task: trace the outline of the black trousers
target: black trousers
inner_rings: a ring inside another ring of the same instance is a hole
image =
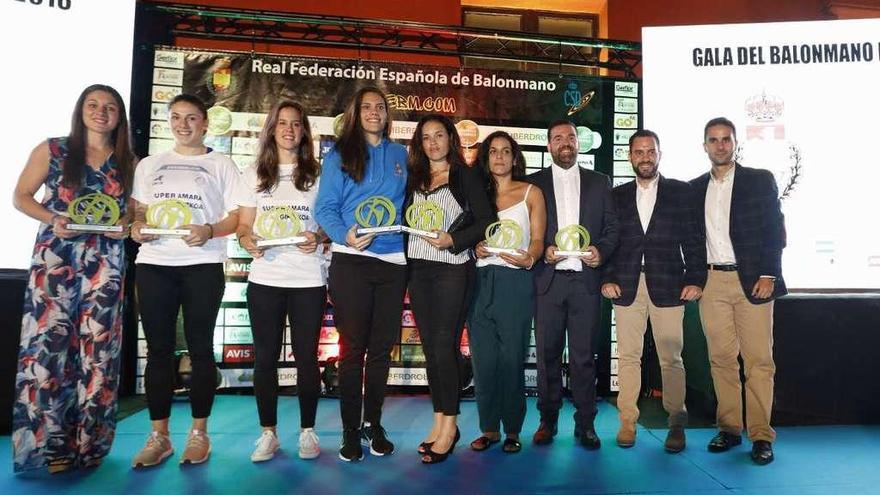
[[[339,383],[341,416],[344,430],[360,428],[361,419],[375,425],[381,424],[381,414],[386,388],[392,347],[400,338],[401,317],[406,280],[406,266],[382,261],[372,257],[334,252],[329,272],[329,289],[334,308],[334,317],[340,338]]]
[[[250,282],[247,289],[247,299],[254,344],[255,359],[254,372],[254,389],[261,426],[272,427],[277,425],[278,380],[277,365],[283,342],[286,317],[290,322],[293,351],[297,372],[297,388],[300,411],[300,427],[305,428],[314,428],[320,390],[320,371],[317,352],[322,320],[326,302],[326,287],[290,288],[269,286]]]
[[[595,393],[596,370],[594,357],[593,342],[599,326],[600,294],[595,290],[590,291],[579,274],[571,272],[556,272],[547,292],[536,297],[536,326],[538,405],[542,420],[555,425],[562,402],[562,357],[567,335],[570,378],[570,385],[576,410],[574,418],[576,429],[592,428],[596,412]]]
[[[175,374],[175,346],[178,312],[182,307],[184,331],[192,367],[190,394],[192,414],[193,418],[206,418],[210,415],[216,387],[216,369],[213,352],[213,333],[225,286],[223,267],[222,263],[210,263],[184,266],[173,266],[138,264],[136,274],[137,299],[148,350],[145,378],[146,395],[151,420],[163,420],[170,416]]]
[[[428,380],[434,412],[450,416],[459,415],[460,379],[459,375],[460,345],[463,326],[474,285],[475,269],[472,261],[460,265],[422,260],[410,260],[408,281],[411,305],[418,328],[426,360]]]

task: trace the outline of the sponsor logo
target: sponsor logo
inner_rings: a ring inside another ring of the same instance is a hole
[[[629,144],[629,140],[632,135],[636,132],[636,129],[627,130],[623,129],[614,129],[613,134],[613,144]]]
[[[387,98],[390,109],[409,111],[430,112],[448,114],[455,114],[457,109],[457,103],[454,97],[425,97],[414,95],[387,94]]]
[[[251,362],[254,360],[253,353],[253,346],[249,345],[223,345],[223,361],[226,363],[236,363]]]
[[[225,327],[223,334],[224,344],[253,344],[253,337],[251,329],[248,327]]]
[[[154,55],[154,66],[159,67],[183,69],[184,65],[185,54],[182,52],[157,50]]]
[[[297,378],[298,374],[296,368],[281,368],[277,370],[278,376],[278,382],[280,386],[293,386],[297,384]]]
[[[634,114],[626,114],[614,113],[614,127],[618,128],[631,129],[638,129],[638,115]]]
[[[240,246],[236,239],[230,238],[227,243],[227,255],[229,258],[242,259],[250,259],[252,258],[250,254]]]
[[[321,329],[319,339],[319,343],[324,344],[333,344],[338,343],[339,337],[338,331],[335,327],[329,326],[323,326]]]
[[[172,133],[170,126],[167,121],[151,121],[150,126],[150,137],[153,138],[174,139]]]
[[[470,120],[460,120],[455,126],[459,134],[462,147],[469,148],[475,145],[478,141],[480,136],[479,127],[476,123]]]
[[[336,358],[339,354],[339,344],[322,344],[318,346],[318,357],[319,361],[324,362],[331,358]],[[292,359],[292,352],[291,354],[291,361]]]
[[[224,322],[226,326],[250,326],[249,312],[246,308],[226,308]]]
[[[405,327],[401,329],[401,343],[406,344],[421,344],[420,334],[417,328],[411,327]]]
[[[635,175],[633,170],[632,165],[629,161],[613,161],[613,175],[616,177],[634,177]]]
[[[227,107],[216,105],[207,110],[208,120],[208,126],[207,133],[211,135],[222,135],[226,133],[231,129],[233,118],[232,113]]]
[[[232,153],[236,155],[255,155],[259,145],[259,139],[257,138],[234,136],[232,140]]]
[[[247,261],[231,259],[227,259],[225,263],[225,274],[229,277],[246,277],[249,275],[251,268],[251,263]]]
[[[415,327],[416,323],[412,310],[403,310],[401,320],[401,327]]]
[[[392,368],[389,370],[388,383],[390,385],[398,386],[421,385],[427,385],[427,370],[420,368]]]
[[[629,146],[621,146],[617,145],[619,146],[614,146],[613,153],[613,160],[620,161],[629,160]]]
[[[537,370],[530,369],[526,369],[524,372],[525,387],[530,388],[537,388]]]
[[[241,282],[226,282],[222,302],[246,302],[246,297],[247,283]]]
[[[638,87],[639,83],[635,82],[615,81],[615,96],[619,96],[638,97]]]
[[[167,121],[168,117],[168,109],[166,104],[160,103],[151,103],[151,113],[150,118],[153,120],[158,120]]]
[[[572,116],[587,107],[596,94],[596,90],[590,90],[582,96],[575,83],[571,82],[568,88],[564,94],[564,102],[566,106],[570,106],[567,112],[567,116]]]
[[[422,346],[418,345],[400,345],[400,362],[409,362],[413,363],[420,362],[425,362],[425,357],[424,352]]]
[[[638,99],[634,98],[620,97],[615,97],[615,112],[633,113],[637,113],[638,109]]]
[[[175,97],[182,93],[182,87],[160,86],[153,86],[152,93],[152,102],[161,102],[166,103],[171,101]]]
[[[182,86],[183,80],[183,71],[179,69],[158,68],[158,67],[154,69],[153,78],[153,83],[157,85]]]

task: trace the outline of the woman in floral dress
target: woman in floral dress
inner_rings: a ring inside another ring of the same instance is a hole
[[[105,85],[94,85],[83,90],[75,106],[70,136],[49,139],[35,147],[15,187],[14,204],[20,211],[41,222],[35,244],[24,303],[13,419],[14,470],[18,472],[46,467],[54,473],[78,466],[97,466],[108,453],[114,437],[121,340],[124,269],[124,243],[128,222],[126,204],[131,185],[135,158],[131,150],[125,105],[117,91]],[[68,206],[77,198],[93,193],[102,193],[112,198],[120,209],[122,233],[83,233],[68,229]],[[46,191],[40,203],[33,196],[44,185]]]

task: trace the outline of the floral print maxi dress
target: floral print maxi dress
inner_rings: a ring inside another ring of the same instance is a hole
[[[115,419],[122,331],[122,305],[124,270],[124,241],[112,239],[100,234],[82,234],[69,239],[55,237],[51,225],[41,224],[35,244],[24,302],[13,418],[12,436],[14,468],[17,472],[44,467],[52,463],[71,463],[75,466],[95,465],[109,452],[115,433]],[[76,197],[94,192],[102,192],[115,198],[124,214],[123,188],[112,155],[97,171],[86,165],[82,189],[77,191],[61,186],[62,165],[67,154],[66,138],[49,139],[50,167],[45,184],[44,206],[51,211],[65,215],[69,203]]]

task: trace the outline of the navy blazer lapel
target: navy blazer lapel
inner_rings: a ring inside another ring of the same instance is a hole
[[[579,206],[579,212],[578,223],[581,225],[585,225],[585,219],[587,214],[585,197],[587,199],[588,177],[587,171],[576,164],[572,165],[578,167],[580,176]]]
[[[638,211],[637,196],[637,189],[638,185],[635,179],[634,180],[621,186],[620,185],[623,196],[623,204],[620,213],[621,220],[634,216],[643,236],[645,232],[642,229]]]
[[[694,197],[697,204],[695,206],[697,213],[698,224],[701,225],[705,234],[705,201],[711,172],[707,172],[693,181],[692,186],[695,192]]]
[[[545,203],[547,207],[547,215],[548,227],[552,221],[555,225],[557,221],[557,209],[556,205],[552,171],[552,170],[549,166],[539,174],[542,184],[538,184],[545,196]]]
[[[748,181],[747,173],[744,172],[742,167],[739,163],[735,162],[734,176],[733,179],[734,180],[731,193],[731,200],[729,224],[731,231],[734,225],[734,219],[740,204],[737,200],[738,196],[740,196],[737,191],[744,187],[748,189],[748,184],[741,184],[745,181]],[[732,240],[733,238],[732,232],[728,232]]]

